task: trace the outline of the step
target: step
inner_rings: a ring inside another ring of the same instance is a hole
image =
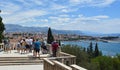
[[[0,57],[0,66],[11,65],[32,65],[43,64],[43,60],[41,58],[29,57]]]
[[[10,65],[8,66],[13,65],[42,65],[42,63],[0,63],[0,66],[7,66]]]
[[[43,63],[43,60],[13,60],[15,61],[11,60],[13,61],[0,61],[0,63]]]
[[[39,58],[31,57],[0,57],[0,61],[7,60],[5,61],[10,60],[34,60]]]

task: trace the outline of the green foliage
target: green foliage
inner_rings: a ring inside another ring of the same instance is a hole
[[[88,53],[90,59],[98,56],[102,56],[102,52],[100,50],[99,52],[98,45],[96,42],[95,49],[93,51],[93,46],[92,42],[91,42],[87,49],[87,53]]]
[[[47,42],[47,43],[51,44],[54,40],[54,38],[52,34],[51,28],[49,28],[48,31]]]
[[[94,57],[95,57],[99,56],[99,52],[98,45],[97,42],[95,46]]]
[[[2,18],[0,16],[0,42],[1,44],[3,37],[4,39],[3,33],[5,29],[5,27],[2,21]]]
[[[90,58],[89,59],[89,54],[84,50],[86,49],[76,45],[66,45],[62,47],[61,46],[62,51],[76,56],[76,61],[77,65],[81,66],[89,70],[120,70],[120,55],[118,55],[115,57],[104,56],[100,56],[101,54],[101,52],[98,53],[100,53],[99,56],[94,57]]]
[[[92,41],[87,49],[87,52],[89,56],[89,58],[92,58],[93,56],[93,48]]]
[[[114,58],[106,56],[99,56],[99,57],[92,59],[92,63],[97,65],[98,69],[101,70],[120,70],[120,59],[119,61],[118,57],[114,57]]]
[[[117,57],[120,61],[120,54],[117,54]]]
[[[76,45],[71,45],[73,46],[69,45],[64,45],[66,46],[61,47],[62,51],[76,56],[76,62],[77,64],[86,68],[86,64],[88,61],[88,57],[87,53],[83,51],[83,48]]]

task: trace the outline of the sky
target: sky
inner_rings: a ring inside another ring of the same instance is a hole
[[[50,27],[54,29],[63,30],[77,30],[94,32],[99,33],[120,33],[120,0],[0,0],[0,10],[2,11],[0,14],[0,15],[3,19],[3,23],[6,24],[16,24],[24,26],[33,27]]]

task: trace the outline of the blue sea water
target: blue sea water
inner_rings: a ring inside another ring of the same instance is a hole
[[[105,43],[107,42],[105,42],[97,41],[99,50],[102,51],[103,55],[111,56],[115,56],[116,54],[120,54],[120,43],[110,42]],[[91,41],[87,41],[81,40],[83,41],[63,41],[61,42],[65,44],[64,45],[70,44],[71,45],[76,45],[81,46],[87,48],[90,44]],[[93,45],[93,49],[95,47],[96,41],[92,41]]]

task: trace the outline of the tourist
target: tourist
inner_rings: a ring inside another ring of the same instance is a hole
[[[24,38],[21,42],[22,46],[21,44],[21,54],[26,52],[27,54],[26,48],[26,44],[27,44]]]
[[[9,39],[5,39],[4,41],[4,45],[5,45],[4,51],[8,53],[9,50],[11,53],[10,41]]]
[[[37,39],[35,43],[34,42],[35,50],[35,57],[39,56],[40,59],[40,50],[41,42]]]
[[[46,41],[42,40],[41,45],[42,53],[44,54],[48,53],[48,49],[46,45]]]
[[[53,57],[56,57],[56,54],[59,46],[58,42],[54,41],[53,43],[52,41],[52,51]]]
[[[18,53],[20,53],[21,47],[21,42],[19,40],[17,43],[17,49]]]
[[[33,38],[31,38],[33,37],[29,38],[29,52],[32,52],[32,47],[33,49],[32,45],[33,47]]]
[[[33,42],[32,46],[33,52],[33,56],[35,56],[35,52],[36,54],[35,49],[35,39],[33,37]]]
[[[30,40],[27,36],[25,40],[26,42],[26,52],[28,53],[30,50]]]

